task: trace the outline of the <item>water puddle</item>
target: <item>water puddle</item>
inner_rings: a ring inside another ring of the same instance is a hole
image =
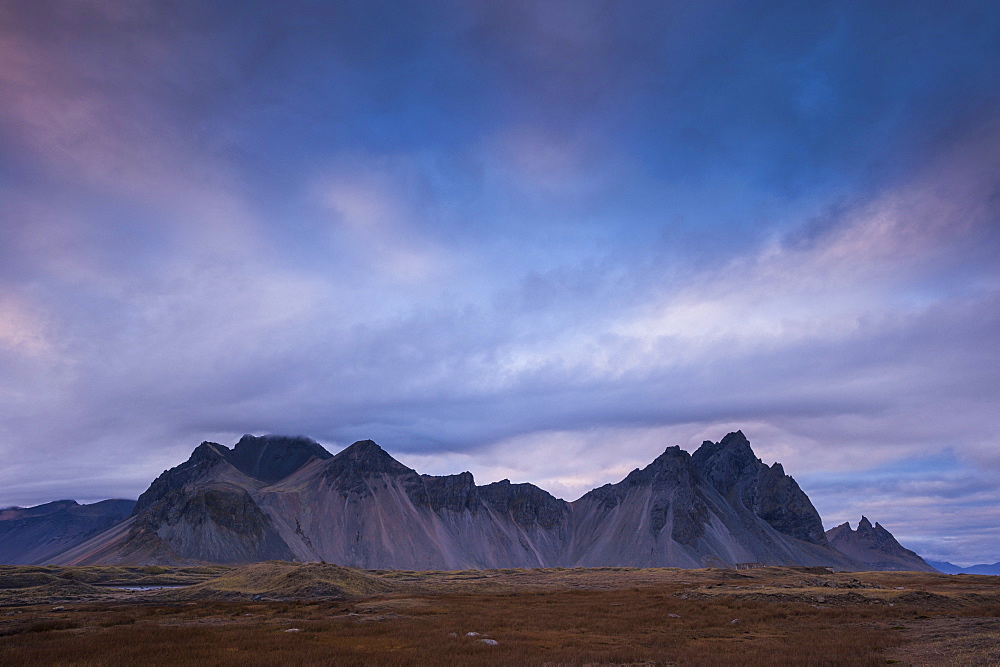
[[[148,591],[170,589],[176,589],[188,587],[188,585],[153,585],[137,586],[115,585],[105,585],[104,587],[117,590],[136,591]]]

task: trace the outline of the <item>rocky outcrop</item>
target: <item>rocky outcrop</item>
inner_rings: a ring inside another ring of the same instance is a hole
[[[827,541],[821,519],[808,497],[791,477],[785,474],[781,464],[776,463],[769,467],[754,455],[749,442],[741,431],[729,434],[718,443],[707,441],[693,454],[694,465],[708,482],[731,503],[747,509],[781,533],[816,545],[827,546]]]
[[[903,547],[890,532],[877,523],[873,526],[867,518],[862,515],[857,530],[852,530],[848,521],[826,532],[830,545],[834,548],[860,564],[867,570],[882,571],[915,571],[936,572],[937,570],[926,562],[916,553]]]
[[[514,484],[505,479],[478,488],[479,495],[483,502],[500,515],[508,515],[517,525],[527,528],[538,526],[545,529],[554,529],[568,523],[570,515],[569,504],[556,498],[538,487],[528,483]],[[471,474],[466,473],[469,477],[471,482]]]
[[[758,513],[761,489],[770,488],[770,469],[755,457],[742,433],[735,433],[717,443],[706,442],[693,456],[672,446],[645,468],[632,471],[622,482],[597,488],[573,503],[574,536],[569,548],[569,563],[591,566],[615,565],[700,567],[710,565],[729,566],[739,562],[760,562],[770,564],[828,565],[850,569],[851,562],[824,544],[800,539],[797,535],[783,532],[784,524],[773,525]]]

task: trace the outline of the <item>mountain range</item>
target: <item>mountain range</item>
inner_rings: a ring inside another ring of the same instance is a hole
[[[33,564],[49,562],[68,549],[74,547],[93,535],[104,531],[126,520],[131,514],[136,504],[134,500],[107,500],[87,505],[81,505],[72,500],[60,500],[29,508],[12,508],[0,509],[0,564]]]
[[[0,555],[5,561],[62,564],[121,564],[246,563],[267,560],[319,561],[370,569],[446,569],[585,566],[698,567],[749,564],[826,566],[841,569],[934,570],[916,554],[900,546],[886,530],[863,519],[856,532],[846,524],[826,532],[809,498],[778,463],[768,466],[757,458],[743,433],[737,431],[716,442],[706,441],[692,454],[671,446],[646,467],[632,471],[620,482],[597,487],[574,502],[566,502],[531,484],[502,481],[478,486],[470,472],[441,476],[422,475],[400,463],[373,441],[358,441],[334,456],[308,437],[245,436],[231,449],[218,443],[202,442],[185,462],[159,475],[131,507],[125,500],[54,509],[48,524],[27,515],[43,508],[5,510],[12,518],[0,514],[0,535],[18,535]],[[89,517],[73,524],[73,512]]]
[[[1000,575],[1000,562],[989,564],[979,564],[966,567],[959,566],[945,561],[941,561],[927,560],[926,562],[937,570],[947,574],[968,574],[991,575]]]

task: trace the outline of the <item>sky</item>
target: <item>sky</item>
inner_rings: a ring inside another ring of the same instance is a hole
[[[866,516],[926,557],[964,564],[1000,561],[1000,5],[994,2],[720,2],[694,1],[260,2],[69,0],[0,2],[0,506],[138,496],[161,471],[182,462],[203,439],[231,445],[244,433],[307,434],[334,452],[358,439],[372,438],[405,464],[432,475],[472,470],[478,482],[529,481],[569,501],[648,463],[670,445],[689,450],[741,428],[764,463],[780,462],[810,496],[828,528]]]

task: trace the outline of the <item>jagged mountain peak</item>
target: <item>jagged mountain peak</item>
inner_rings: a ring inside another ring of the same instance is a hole
[[[270,434],[259,436],[245,433],[231,451],[240,451],[247,450],[255,452],[268,447],[282,446],[290,448],[301,448],[324,453],[329,457],[329,453],[313,439],[303,436],[294,436]]]
[[[329,459],[332,455],[316,442],[308,438],[297,436],[268,435],[260,436],[245,434],[232,449],[218,443],[207,441],[201,443],[194,451],[186,463],[181,465],[178,469],[211,467],[221,461],[225,461],[247,476],[267,484],[272,484],[290,475],[314,458]]]
[[[402,465],[395,459],[384,449],[372,440],[368,439],[355,442],[337,454],[337,457],[341,457],[350,458],[359,462],[369,462],[376,465],[382,465],[392,463]]]
[[[683,450],[679,446],[675,445],[666,448],[663,453],[658,456],[650,465],[669,465],[677,461],[688,461],[691,457],[689,453]]]
[[[383,448],[371,439],[366,439],[357,441],[353,443],[340,452],[340,454],[349,454],[357,456],[362,454],[373,453],[390,456]]]
[[[706,477],[723,482],[751,471],[755,471],[763,466],[762,462],[758,459],[753,451],[749,441],[741,431],[736,431],[728,434],[717,443],[705,440],[692,456],[695,465]]]
[[[662,484],[688,486],[695,483],[697,474],[692,462],[691,455],[677,446],[669,447],[646,467],[630,476],[636,481]]]
[[[744,446],[748,447],[751,445],[742,430],[736,430],[738,431],[728,433],[720,442],[723,446]]]
[[[697,472],[691,462],[691,455],[677,446],[671,446],[645,467],[632,470],[624,479],[617,483],[604,485],[590,491],[581,498],[595,500],[608,508],[617,506],[634,490],[640,488],[650,488],[658,490],[682,489],[682,492],[687,492],[697,484],[698,478]]]
[[[937,571],[929,565],[916,553],[902,546],[891,533],[877,522],[873,525],[866,517],[862,516],[857,529],[852,530],[848,521],[826,532],[829,544],[849,557],[873,570],[894,570]]]
[[[529,493],[543,497],[550,498],[555,501],[562,502],[550,493],[535,485],[527,482],[517,483],[513,483],[507,478],[478,487],[481,492],[488,492],[512,496],[523,493]]]
[[[192,453],[187,461],[162,473],[139,498],[133,513],[137,515],[173,496],[186,486],[220,474],[225,475],[227,470],[266,484],[272,484],[288,476],[315,458],[330,458],[330,454],[311,439],[282,436],[255,436],[247,434],[243,436],[233,449],[212,441],[203,441]],[[231,468],[219,468],[227,463]]]
[[[708,440],[704,441],[694,455],[704,459],[721,456],[725,458],[748,459],[746,458],[756,459],[749,441],[741,430],[726,434],[718,443]]]
[[[525,527],[539,525],[545,528],[553,528],[568,520],[569,506],[566,502],[556,498],[546,491],[530,483],[513,484],[507,478],[478,488],[479,493],[486,503],[501,513],[509,513],[517,524]]]
[[[213,461],[220,458],[224,460],[227,458],[230,452],[229,448],[221,444],[209,441],[204,441],[193,450],[187,462]]]
[[[328,477],[340,477],[346,475],[363,477],[371,474],[382,473],[397,475],[416,475],[415,471],[396,460],[378,444],[371,440],[361,440],[350,445],[334,456],[326,464]]]
[[[706,440],[692,456],[692,461],[698,472],[724,496],[729,496],[740,483],[758,475],[766,467],[756,456],[742,431],[737,431],[728,434],[716,444]]]
[[[779,464],[768,466],[757,457],[744,433],[739,430],[728,434],[717,443],[706,440],[692,456],[692,460],[699,473],[725,498],[750,510],[780,532],[814,544],[826,545],[827,540],[820,517],[806,495],[792,478],[784,473],[783,467]]]
[[[635,468],[623,481],[631,479],[635,481],[649,481],[665,471],[681,468],[690,469],[691,458],[690,454],[676,445],[667,448],[659,455],[643,468]]]

